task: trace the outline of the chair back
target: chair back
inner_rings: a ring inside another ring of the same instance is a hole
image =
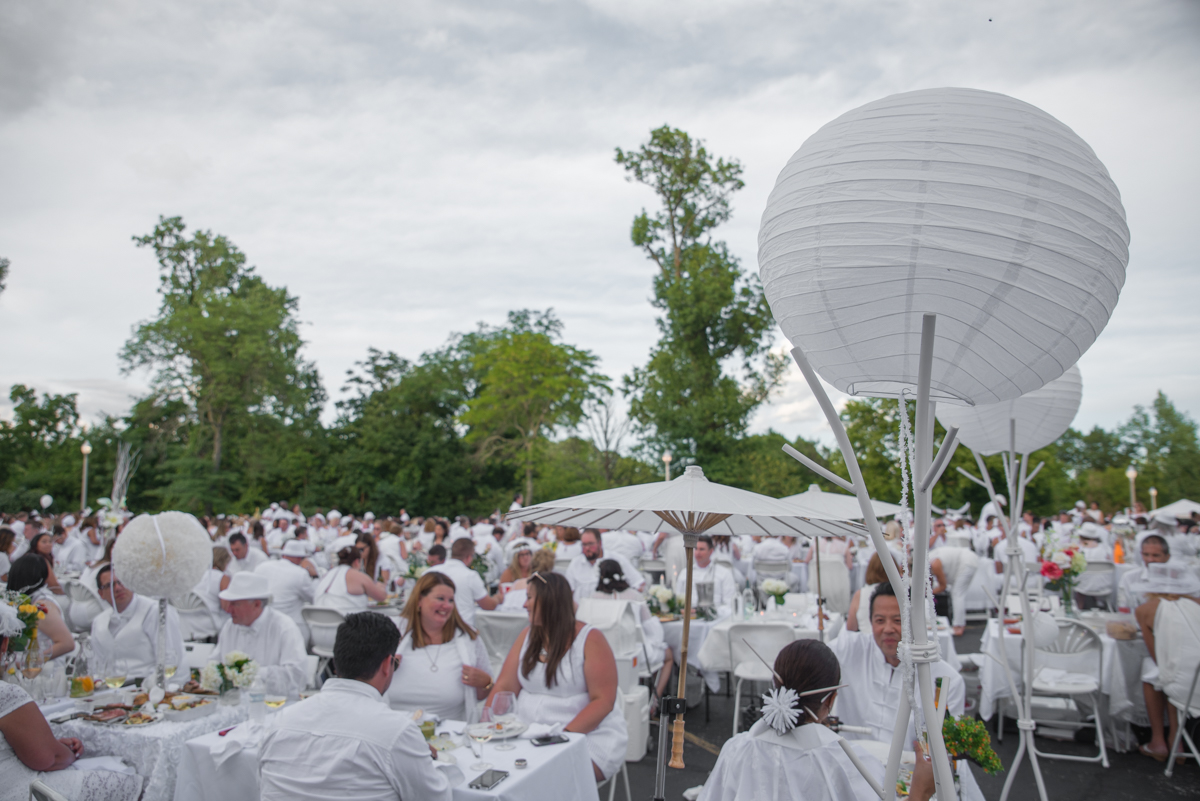
[[[568,568],[572,561],[570,558],[556,558],[555,561],[554,572],[564,575],[566,574]]]
[[[301,610],[301,615],[310,631],[313,653],[323,656],[332,656],[338,626],[345,620],[345,615],[337,609],[326,607],[306,605]]]
[[[97,595],[91,591],[78,580],[69,580],[63,583],[63,590],[70,602],[64,617],[69,629],[74,633],[81,633],[90,631],[92,621],[106,608]]]
[[[520,634],[530,624],[527,613],[515,613],[488,611],[481,611],[476,612],[476,625],[477,631],[488,653],[494,676],[498,676],[500,669]]]
[[[1155,632],[1156,659],[1159,669],[1161,686],[1171,701],[1177,708],[1186,708],[1190,717],[1200,716],[1200,654],[1200,605],[1185,599],[1170,601],[1162,599],[1156,612],[1154,628]]]
[[[1075,592],[1091,596],[1108,596],[1116,591],[1116,578],[1115,565],[1110,562],[1089,562],[1084,572],[1079,576]]]
[[[795,632],[788,623],[742,623],[732,625],[728,632],[731,661],[735,673],[746,673],[749,666],[750,672],[770,674],[770,669],[781,650],[795,640]],[[761,661],[755,653],[762,657]],[[765,667],[762,660],[767,661]]]
[[[194,592],[190,592],[185,595],[169,601],[175,607],[179,616],[181,630],[185,640],[204,639],[219,634],[221,624],[198,594]]]
[[[1058,635],[1053,642],[1044,647],[1035,647],[1035,669],[1052,668],[1093,676],[1099,681],[1101,676],[1102,643],[1100,637],[1090,628],[1080,623],[1063,619],[1057,619]]]
[[[776,560],[754,559],[752,563],[753,569],[758,580],[765,578],[778,578],[786,580],[790,573],[791,568],[791,564],[790,560]]]
[[[68,798],[50,787],[40,780],[35,780],[30,785],[30,796],[31,801],[69,801]]]
[[[603,633],[616,657],[641,654],[643,635],[638,614],[630,601],[616,599],[588,598],[580,601],[576,614],[576,619],[590,624]]]
[[[211,643],[191,642],[184,642],[184,664],[180,666],[184,671],[188,671],[193,668],[201,669],[210,661],[210,656],[214,652],[216,645]]]
[[[848,612],[851,600],[850,583],[850,575],[842,557],[828,558],[821,556],[820,560],[821,582],[821,593],[827,600],[827,608],[832,611],[844,614]],[[816,567],[810,567],[809,574],[809,584],[811,589],[816,590]]]

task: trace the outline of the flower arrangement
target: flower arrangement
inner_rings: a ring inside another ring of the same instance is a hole
[[[422,551],[414,550],[410,550],[409,555],[406,561],[406,567],[405,578],[414,579],[420,578],[428,569],[428,563],[426,557]]]
[[[489,563],[481,554],[475,553],[472,561],[469,567],[478,573],[486,586],[488,582]]]
[[[6,591],[3,596],[3,602],[17,610],[18,619],[24,628],[23,632],[9,638],[9,650],[13,652],[24,651],[35,632],[39,622],[45,618],[46,614],[43,608],[33,603],[28,595]]]
[[[959,759],[966,759],[978,765],[988,774],[994,774],[1004,769],[1000,759],[992,748],[990,735],[983,721],[973,717],[956,717],[948,714],[943,723],[942,733],[948,753],[953,757]]]
[[[1073,607],[1073,593],[1078,578],[1087,568],[1087,561],[1080,549],[1074,546],[1059,548],[1051,544],[1048,548],[1049,556],[1044,557],[1040,570],[1041,574],[1047,581],[1047,589],[1060,592],[1064,609],[1069,613]]]
[[[258,664],[243,652],[231,650],[221,662],[209,662],[201,671],[200,683],[206,690],[224,692],[235,688],[240,689],[248,688],[253,682],[258,672]]]
[[[669,588],[662,584],[652,585],[647,595],[647,603],[652,612],[656,614],[677,614],[682,606],[681,599]]]
[[[776,599],[777,605],[782,606],[784,602],[784,598],[790,589],[786,581],[768,578],[763,580],[760,584],[760,589],[763,593]]]

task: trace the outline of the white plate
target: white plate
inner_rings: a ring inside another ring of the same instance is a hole
[[[518,721],[505,725],[503,729],[499,731],[493,731],[492,741],[497,741],[511,739],[517,737],[528,729],[528,724]],[[495,724],[478,723],[467,727],[467,734],[482,727],[490,726]]]
[[[179,709],[170,709],[165,712],[166,719],[172,721],[188,721],[204,717],[215,713],[220,703],[215,696],[204,703],[194,707]]]

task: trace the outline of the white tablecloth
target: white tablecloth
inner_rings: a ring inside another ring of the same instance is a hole
[[[187,722],[164,721],[135,728],[117,725],[99,724],[77,720],[61,724],[50,724],[55,738],[76,737],[84,743],[85,755],[111,755],[119,757],[134,768],[145,780],[142,801],[170,801],[175,796],[177,770],[185,743],[193,738],[231,726],[245,720],[249,713],[244,706],[220,706],[214,714]]]
[[[1132,640],[1115,640],[1098,630],[1102,646],[1101,692],[1107,701],[1107,716],[1146,727],[1149,722],[1140,681],[1142,659],[1148,654],[1144,641],[1139,638]],[[994,715],[996,699],[1011,697],[1003,667],[993,659],[985,658],[980,670],[981,691],[980,716],[986,721]],[[1023,687],[1021,664],[1022,636],[1004,630],[1004,647],[1018,690]],[[1000,621],[993,619],[988,622],[981,645],[981,653],[993,652],[999,655],[997,644]],[[1093,621],[1079,620],[1085,624]]]
[[[453,791],[454,801],[559,801],[563,799],[580,799],[598,801],[598,794],[584,735],[569,733],[570,743],[535,748],[529,740],[515,740],[516,749],[509,751],[497,751],[495,740],[484,747],[484,759],[498,769],[508,771],[510,775],[491,791],[470,789],[466,786],[482,772],[468,769],[476,761],[468,745],[450,751],[465,779]],[[181,756],[176,801],[259,801],[258,746],[256,742],[247,742],[241,750],[226,760],[218,769],[211,754],[222,742],[215,732],[188,741]],[[528,767],[520,771],[514,767],[517,758],[527,759]]]

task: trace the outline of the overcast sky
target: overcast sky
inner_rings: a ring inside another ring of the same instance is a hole
[[[13,262],[6,292],[0,296],[0,387],[22,382],[43,391],[77,392],[84,416],[124,413],[148,377],[120,375],[117,353],[133,326],[156,311],[157,264],[130,236],[150,232],[161,213],[230,236],[269,282],[299,295],[307,349],[335,400],[346,369],[372,346],[412,358],[481,321],[500,323],[510,308],[555,308],[569,342],[595,351],[614,379],[644,360],[657,335],[650,303],[652,266],[628,241],[631,217],[656,201],[647,188],[627,183],[613,159],[613,147],[636,147],[661,123],[680,127],[745,165],[746,188],[734,198],[735,218],[720,231],[747,270],[756,270],[757,227],[767,195],[786,160],[815,129],[851,108],[896,92],[950,85],[1000,91],[1041,107],[1081,134],[1105,163],[1122,193],[1132,237],[1127,281],[1112,321],[1081,362],[1085,394],[1076,427],[1114,426],[1161,389],[1193,417],[1200,415],[1200,283],[1195,242],[1200,214],[1200,4],[1191,0],[1068,0],[1033,2],[829,0],[798,3],[642,0],[426,2],[8,2],[0,4],[0,251]],[[753,425],[831,441],[795,367],[785,388]]]

